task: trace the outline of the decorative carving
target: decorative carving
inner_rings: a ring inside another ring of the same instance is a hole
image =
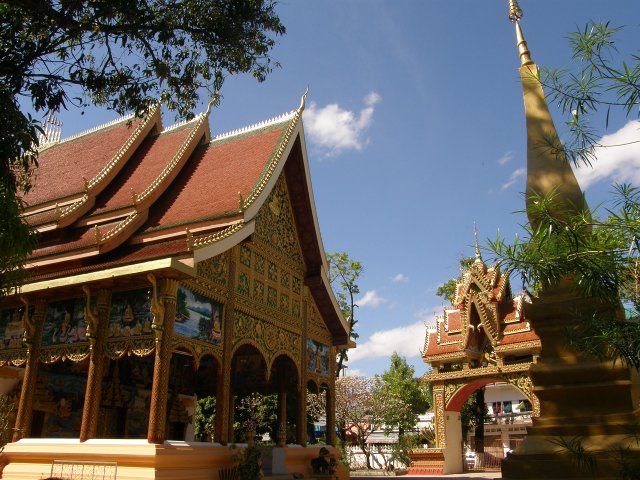
[[[152,285],[151,312],[153,316],[152,328],[155,333],[155,342],[157,347],[159,348],[163,337],[164,325],[164,318],[165,308],[163,303],[158,300],[158,296],[159,298],[157,283],[155,276],[151,273],[148,273],[147,278]]]
[[[238,310],[235,311],[234,334],[233,343],[234,347],[248,341],[255,345],[265,358],[268,366],[270,366],[277,356],[283,353],[287,354],[294,362],[300,372],[300,368],[299,359],[301,358],[300,341],[301,337],[298,333],[291,332],[280,327],[278,323],[257,318]]]
[[[29,355],[33,345],[34,338],[36,331],[36,326],[35,322],[31,317],[29,311],[29,303],[27,297],[20,296],[20,300],[24,306],[24,311],[22,317],[24,331],[23,338],[25,343],[27,347],[27,355]]]
[[[268,245],[279,254],[278,263],[290,265],[297,269],[304,265],[301,252],[285,179],[282,175],[278,180],[266,203],[270,208],[262,208],[256,217],[256,224],[255,237]],[[277,281],[277,266],[270,261],[268,275],[271,280]]]
[[[442,387],[438,388],[434,387],[433,394],[434,398],[435,408],[436,432],[436,448],[446,448],[445,419],[445,395]]]
[[[85,316],[86,330],[85,334],[89,341],[89,348],[91,352],[95,346],[96,340],[98,332],[99,324],[98,314],[97,310],[91,308],[91,292],[89,287],[83,285],[82,289],[86,295],[85,312]]]
[[[445,386],[444,391],[445,405],[447,405],[454,396],[456,392],[457,392],[464,386],[466,382],[462,382],[464,383],[446,383]]]

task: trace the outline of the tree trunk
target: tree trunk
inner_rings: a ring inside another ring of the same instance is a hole
[[[475,421],[476,425],[475,430],[475,453],[484,453],[484,428],[485,406],[485,392],[483,387],[482,389],[477,390],[475,396]]]
[[[360,447],[363,452],[365,456],[366,466],[367,470],[372,470],[370,458],[370,453],[366,448],[366,443],[361,441],[360,446]]]

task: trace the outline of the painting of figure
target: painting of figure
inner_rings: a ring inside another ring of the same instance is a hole
[[[10,309],[6,310],[3,310],[0,316],[0,337],[3,349],[12,349],[21,348],[23,344],[24,327],[22,317],[22,310],[18,309]]]
[[[84,318],[85,302],[85,298],[78,298],[63,301],[50,303],[48,306],[46,318],[43,328],[43,333],[42,342],[43,346],[65,344],[71,344],[87,341],[86,332],[86,324]]]
[[[187,288],[180,286],[178,290],[176,306],[176,320],[174,330],[176,334],[189,338],[203,341],[217,345],[221,344],[222,336],[222,322],[223,308],[222,304],[216,302]]]
[[[153,331],[151,327],[153,319],[152,315],[150,311],[152,290],[148,289],[140,289],[131,291],[115,293],[112,298],[110,313],[109,324],[108,337],[127,337],[152,334]]]
[[[329,348],[328,346],[311,339],[307,339],[306,354],[306,360],[307,370],[314,373],[318,373],[324,375],[329,375]]]

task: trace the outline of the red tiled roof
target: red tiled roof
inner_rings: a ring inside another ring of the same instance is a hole
[[[170,161],[175,153],[191,131],[193,123],[182,128],[163,134],[147,138],[121,171],[116,179],[97,197],[95,206],[89,214],[90,216],[133,205],[132,191],[139,195],[155,180]]]
[[[170,190],[155,203],[145,228],[150,230],[231,212],[238,209],[238,191],[245,198],[255,186],[279,142],[284,126],[280,124],[249,135],[213,142],[207,146],[197,149],[174,182]]]
[[[62,142],[44,150],[38,155],[38,167],[35,171],[32,181],[33,187],[23,198],[26,203],[31,206],[48,201],[55,200],[84,191],[83,177],[90,180],[113,158],[125,141],[129,138],[141,121],[135,118],[130,125],[126,120],[113,126],[102,129],[95,132]]]
[[[500,346],[509,345],[525,342],[531,342],[540,341],[539,337],[531,330],[527,331],[506,335],[500,340]]]

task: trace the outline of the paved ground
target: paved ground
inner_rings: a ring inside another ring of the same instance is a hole
[[[379,480],[396,478],[399,480],[404,478],[411,479],[436,480],[440,479],[443,480],[461,480],[471,478],[490,480],[501,479],[501,472],[475,472],[473,473],[457,474],[437,476],[429,476],[405,475],[396,477],[376,475],[368,476],[365,474],[359,474],[355,473],[351,475],[351,478],[357,478],[361,480]]]

